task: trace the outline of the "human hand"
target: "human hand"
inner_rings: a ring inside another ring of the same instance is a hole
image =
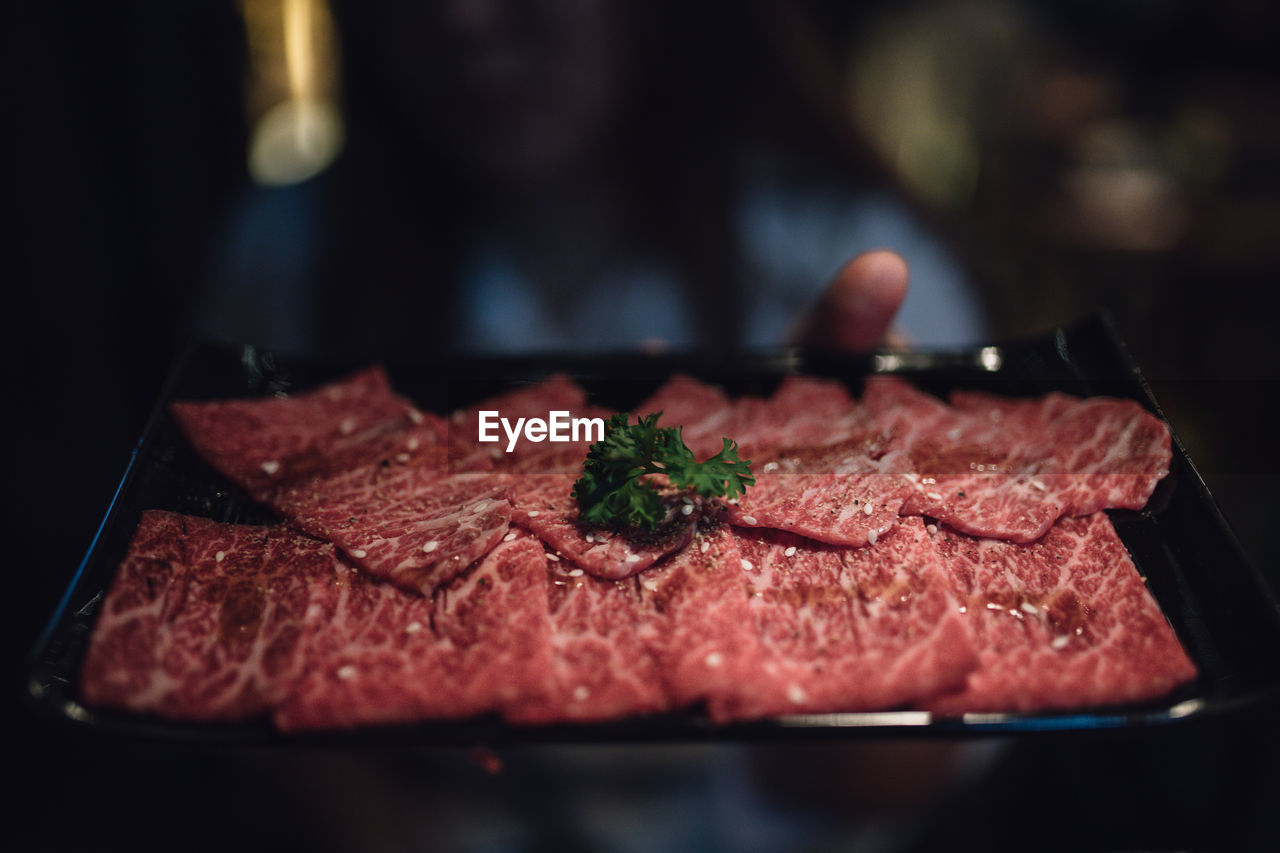
[[[842,267],[807,316],[794,337],[798,344],[835,351],[864,352],[883,346],[906,347],[906,337],[891,324],[905,297],[908,280],[908,268],[901,256],[889,250],[874,250],[856,256]]]

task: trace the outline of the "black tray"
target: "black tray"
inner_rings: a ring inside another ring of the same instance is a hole
[[[1221,715],[1280,699],[1280,609],[1264,580],[1250,564],[1175,436],[1172,468],[1143,512],[1116,511],[1109,513],[1121,537],[1200,672],[1199,680],[1156,702],[1059,713],[969,714],[960,719],[935,720],[926,712],[908,711],[794,716],[716,727],[695,711],[590,725],[510,726],[495,718],[326,734],[280,735],[265,721],[242,724],[197,724],[89,708],[77,701],[77,677],[95,614],[143,509],[167,509],[235,523],[267,522],[274,517],[211,469],[191,450],[166,413],[170,401],[268,394],[311,387],[360,365],[292,361],[248,348],[237,350],[204,345],[193,348],[175,366],[100,528],[35,649],[29,667],[28,695],[36,708],[84,727],[150,736],[239,743],[289,741],[465,743],[550,740],[751,739],[827,736],[957,736],[1154,726]],[[937,395],[961,387],[1023,397],[1058,390],[1080,395],[1109,395],[1136,399],[1159,416],[1157,405],[1106,317],[1096,317],[1046,337],[961,352],[881,354],[843,358],[788,352],[729,358],[636,355],[479,359],[387,367],[395,387],[425,408],[445,412],[518,384],[563,370],[580,382],[598,403],[626,410],[677,371],[720,384],[732,393],[768,394],[784,374],[796,372],[845,379],[855,391],[868,373],[898,373]]]

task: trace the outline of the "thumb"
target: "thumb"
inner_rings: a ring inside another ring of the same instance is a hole
[[[908,281],[908,269],[904,260],[895,251],[875,250],[858,255],[842,267],[816,305],[801,336],[801,344],[820,348],[844,351],[865,352],[882,345],[890,338],[892,321],[905,297]]]

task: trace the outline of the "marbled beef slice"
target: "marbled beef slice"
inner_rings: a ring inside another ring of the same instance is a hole
[[[1062,519],[1038,542],[1026,545],[968,536],[943,526],[930,539],[975,630],[980,648],[981,664],[961,691],[927,700],[924,706],[946,716],[971,711],[1035,711],[1115,704],[1156,698],[1195,678],[1196,670],[1147,588],[1105,513],[1096,513],[1087,517]]]
[[[168,717],[197,720],[243,720],[263,713],[280,701],[303,674],[314,632],[326,619],[324,590],[339,563],[332,546],[285,528],[231,525],[165,512],[144,512],[125,559],[101,605],[83,667],[81,689],[86,703],[149,712]]]

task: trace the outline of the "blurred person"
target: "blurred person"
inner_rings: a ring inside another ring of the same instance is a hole
[[[782,51],[777,42],[797,40],[797,7],[781,4],[496,0],[339,5],[346,81],[347,149],[331,173],[291,189],[249,190],[222,238],[207,287],[191,302],[191,333],[305,353],[392,354],[618,349],[658,340],[679,349],[778,346],[794,336],[829,285],[822,318],[848,309],[860,319],[806,327],[829,342],[874,347],[899,301],[898,322],[914,341],[932,346],[975,343],[985,332],[976,296],[934,232],[846,125],[836,80],[804,80],[814,33]],[[882,256],[847,268],[850,257],[881,247],[892,247],[915,273],[905,300],[902,266]]]
[[[985,337],[977,296],[933,229],[845,124],[834,80],[806,79],[807,50],[820,44],[797,29],[796,7],[775,3],[609,2],[605,0],[383,0],[338,6],[346,79],[347,148],[332,171],[297,187],[249,190],[227,224],[207,287],[191,302],[191,333],[309,355],[354,358],[630,349],[640,347],[727,351],[797,342],[860,352],[888,344],[960,345]],[[508,849],[591,849],[626,839],[631,849],[728,847],[765,850],[814,840],[869,841],[887,850],[910,836],[910,823],[965,773],[972,755],[935,744],[847,745],[791,750],[784,770],[773,752],[707,744],[615,749],[536,747],[509,752],[501,778],[461,780],[455,761],[432,753],[405,764],[356,754],[265,765],[317,807],[316,818],[352,847],[384,838],[386,849],[487,844]],[[808,790],[815,782],[828,792],[816,801]]]

